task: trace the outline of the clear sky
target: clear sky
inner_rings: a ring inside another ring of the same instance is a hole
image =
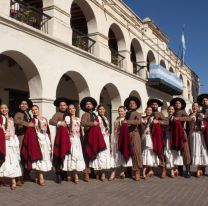
[[[125,3],[142,19],[146,17],[150,17],[159,27],[161,31],[167,35],[170,40],[169,47],[173,49],[177,54],[178,51],[181,35],[183,25],[185,24],[186,53],[185,59],[185,63],[191,67],[198,75],[200,77],[201,85],[201,93],[204,92],[208,93],[208,0],[124,0]]]

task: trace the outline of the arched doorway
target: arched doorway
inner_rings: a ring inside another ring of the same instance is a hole
[[[111,63],[120,67],[123,68],[124,62],[125,57],[122,55],[120,51],[124,51],[126,48],[126,46],[124,36],[122,31],[119,26],[114,23],[113,23],[110,28],[108,34],[108,45],[111,52]]]
[[[72,44],[77,47],[91,53],[95,53],[93,52],[95,42],[90,36],[89,34],[94,32],[97,30],[97,26],[95,16],[90,6],[87,2],[88,1],[78,0],[74,0],[71,6],[71,18],[72,38]]]
[[[79,109],[79,103],[83,97],[90,96],[90,94],[89,89],[86,81],[82,75],[77,72],[73,71],[68,71],[62,76],[57,87],[56,95],[57,99],[59,97],[64,97],[68,98],[74,103],[77,110],[77,116],[80,116],[81,112]]]
[[[100,94],[100,104],[104,105],[104,106],[106,109],[106,115],[110,122],[111,127],[112,126],[115,119],[116,119],[117,115],[117,111],[118,107],[122,105],[121,100],[121,98],[119,92],[117,88],[114,84],[110,83],[107,83],[103,88]]]
[[[141,105],[139,109],[137,110],[141,113],[143,113],[143,110],[146,108],[143,108],[142,101],[140,95],[137,91],[133,90],[134,91],[130,91],[132,92],[128,95],[131,96],[135,96],[141,101]]]
[[[146,58],[147,62],[147,71],[146,76],[148,79],[149,75],[150,65],[152,64],[156,64],[156,59],[154,53],[150,50],[147,55],[147,60]]]
[[[138,75],[142,77],[144,77],[143,73],[142,66],[144,66],[144,58],[142,48],[138,40],[137,39],[133,39],[131,45],[131,60],[133,67],[133,73]]]
[[[12,117],[18,109],[18,105],[19,99],[29,97],[33,99],[42,97],[42,84],[40,76],[38,71],[36,67],[32,61],[22,53],[15,51],[6,51],[0,54],[0,86],[1,96],[2,102],[8,104],[10,110],[10,114]]]
[[[161,59],[160,64],[163,68],[166,68],[166,65],[164,60],[162,60]]]

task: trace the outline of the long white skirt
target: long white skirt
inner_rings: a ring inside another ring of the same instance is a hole
[[[22,173],[20,165],[20,155],[19,142],[17,136],[15,135],[14,137],[10,137],[10,139],[8,140],[6,140],[6,154],[5,161],[0,168],[0,177],[6,177],[13,178],[22,176]]]
[[[95,170],[101,170],[110,169],[111,165],[111,161],[110,146],[110,139],[108,135],[106,135],[104,136],[104,140],[106,144],[106,147],[108,147],[104,150],[98,153],[98,154],[95,160],[91,161],[89,164],[89,166]]]
[[[62,170],[67,171],[83,171],[85,168],[85,163],[83,155],[82,147],[80,139],[80,137],[77,137],[75,136],[70,138],[71,146],[71,154],[65,156],[64,163],[63,161],[63,166]]]
[[[43,160],[32,163],[32,169],[45,172],[50,171],[51,171],[52,168],[51,155],[52,150],[51,152],[50,140],[48,135],[46,132],[45,134],[37,132],[38,138],[39,143],[43,159]]]
[[[111,146],[111,157],[110,155],[111,163],[111,168],[116,168],[121,166],[124,167],[131,167],[133,166],[132,162],[132,158],[128,158],[130,159],[126,162],[126,161],[123,157],[123,156],[120,152],[119,150],[118,152],[118,137],[116,136],[112,139]]]
[[[200,165],[203,166],[208,165],[208,152],[205,141],[204,136],[202,133],[197,131],[198,132],[192,132],[190,136],[189,135],[191,147],[192,165],[196,166]]]
[[[183,164],[183,157],[180,151],[172,150],[170,148],[170,139],[168,133],[166,136],[166,146],[164,152],[166,159],[166,167],[169,168],[173,168],[175,166],[182,166]]]
[[[143,150],[142,154],[143,164],[145,166],[156,167],[159,165],[159,161],[160,162],[158,157],[156,153],[154,152],[153,151],[153,145],[151,136],[148,134],[142,137]]]

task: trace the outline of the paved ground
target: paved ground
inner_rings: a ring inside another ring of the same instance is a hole
[[[141,180],[139,183],[129,179],[122,180],[118,179],[112,182],[104,182],[93,180],[89,183],[86,183],[80,180],[78,186],[71,182],[64,182],[60,185],[53,182],[53,176],[49,175],[46,185],[47,186],[41,187],[32,182],[28,182],[22,187],[12,192],[9,187],[0,187],[0,205],[3,206],[11,205],[18,206],[73,206],[112,206],[116,205],[123,206],[174,206],[208,206],[208,176],[199,178],[193,177],[190,179],[186,179],[182,177],[175,178],[173,179],[168,177],[164,179],[154,177],[147,180]]]

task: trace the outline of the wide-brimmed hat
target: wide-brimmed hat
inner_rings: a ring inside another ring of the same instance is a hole
[[[197,98],[197,102],[200,106],[204,106],[202,104],[203,99],[206,98],[208,99],[208,94],[204,93],[205,94],[200,94]]]
[[[86,97],[82,99],[80,103],[80,107],[83,111],[87,111],[86,108],[86,104],[87,102],[91,102],[93,106],[93,109],[91,110],[95,110],[96,106],[97,106],[97,102],[94,98],[90,97]]]
[[[141,105],[141,101],[135,96],[130,96],[127,98],[126,99],[124,102],[124,105],[128,111],[129,109],[129,105],[130,101],[134,101],[136,103],[137,107],[136,109],[138,109]]]
[[[27,102],[29,109],[28,107],[29,111],[32,107],[33,105],[33,103],[30,99],[26,98],[20,98],[22,99],[18,99],[18,103],[19,107],[20,105],[23,101]]]
[[[161,100],[154,98],[150,99],[149,99],[147,103],[147,106],[150,107],[152,107],[150,106],[154,103],[157,103],[159,107],[162,107],[163,106],[163,102]]]
[[[58,107],[61,102],[63,102],[67,104],[67,106],[70,102],[71,101],[67,98],[64,97],[60,97],[56,99],[53,104],[54,104],[54,106]]]
[[[180,97],[175,97],[177,98],[173,98],[170,102],[170,105],[175,107],[175,103],[178,101],[182,104],[182,108],[180,109],[185,109],[186,107],[186,103],[184,99]]]

